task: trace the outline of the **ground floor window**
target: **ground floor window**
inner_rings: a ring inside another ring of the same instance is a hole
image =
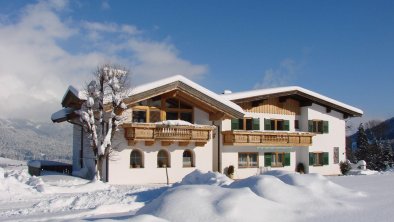
[[[190,150],[185,150],[183,153],[183,167],[195,167],[194,162],[193,156],[194,158],[194,156],[192,151]]]
[[[170,163],[169,154],[166,150],[161,150],[158,152],[157,163],[158,168],[161,168],[170,167]]]
[[[309,165],[318,166],[328,165],[329,163],[329,153],[327,152],[310,152],[309,155]]]
[[[290,153],[278,152],[273,152],[271,153],[266,153],[264,154],[265,158],[265,162],[264,166],[269,167],[279,167],[290,166]]]
[[[241,168],[257,168],[258,166],[258,153],[238,153],[238,167]]]
[[[130,168],[143,168],[143,155],[141,151],[139,150],[133,150],[130,155]]]

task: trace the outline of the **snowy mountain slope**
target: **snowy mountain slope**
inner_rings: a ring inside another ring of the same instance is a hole
[[[72,129],[70,124],[55,124],[51,122],[34,122],[29,120],[17,119],[0,119],[0,156],[19,160],[40,159],[46,159],[70,162],[71,160]]]

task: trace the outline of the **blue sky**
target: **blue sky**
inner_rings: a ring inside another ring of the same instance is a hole
[[[48,99],[59,108],[59,101],[68,84],[78,85],[100,62],[107,61],[119,63],[131,69],[134,74],[132,80],[136,84],[175,74],[183,74],[215,92],[220,92],[226,89],[237,91],[288,85],[298,85],[365,110],[365,119],[384,119],[394,116],[394,105],[391,98],[394,93],[394,1],[192,1],[64,1],[0,1],[0,34],[16,35],[20,33],[26,33],[25,37],[0,39],[6,48],[16,53],[29,49],[26,65],[32,67],[14,71],[15,66],[5,62],[0,67],[2,81],[10,81],[6,75],[24,76],[28,79],[47,73],[57,85],[48,86],[37,82],[37,88],[21,84],[3,90],[8,98],[13,97],[11,92],[25,86],[37,91],[36,99],[41,106]],[[9,61],[19,59],[19,55],[4,57]],[[53,60],[57,65],[41,69]],[[44,93],[37,90],[45,86],[48,92]],[[36,39],[44,39],[48,46]],[[31,42],[38,45],[31,50]],[[44,20],[45,26],[30,29],[39,26]],[[41,28],[44,34],[34,32]],[[39,71],[26,73],[39,67]],[[22,108],[15,104],[14,110]],[[26,45],[23,49],[17,45]],[[29,54],[37,50],[37,54]],[[16,45],[17,49],[9,47]],[[28,36],[37,36],[32,39]]]

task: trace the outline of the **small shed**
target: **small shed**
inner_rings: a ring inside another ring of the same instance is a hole
[[[43,160],[31,160],[27,162],[28,168],[29,175],[40,176],[42,171],[51,171],[58,172],[64,174],[71,175],[72,171],[72,165],[70,164],[55,161]]]

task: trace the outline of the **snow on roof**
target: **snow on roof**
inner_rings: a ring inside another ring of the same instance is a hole
[[[62,100],[63,102],[65,98],[68,93],[69,92],[70,92],[76,96],[78,98],[82,100],[86,100],[86,98],[85,91],[81,91],[75,88],[74,86],[70,85],[66,91],[66,92],[63,97]]]
[[[243,114],[245,113],[241,107],[225,98],[223,98],[217,94],[188,79],[181,75],[176,75],[171,77],[170,77],[138,86],[134,88],[130,91],[129,96],[144,92],[158,87],[178,81],[179,81],[193,88],[210,97]]]
[[[282,87],[263,89],[254,90],[235,93],[227,94],[225,94],[219,95],[223,98],[233,101],[235,100],[248,98],[260,96],[273,94],[286,92],[293,91],[298,91],[309,95],[328,102],[347,109],[353,111],[362,115],[363,114],[362,110],[346,104],[312,91],[298,86],[289,86],[287,87]]]
[[[67,108],[64,108],[52,114],[51,119],[53,122],[62,121],[68,117],[66,116],[74,112],[74,109],[69,107],[65,107]]]

